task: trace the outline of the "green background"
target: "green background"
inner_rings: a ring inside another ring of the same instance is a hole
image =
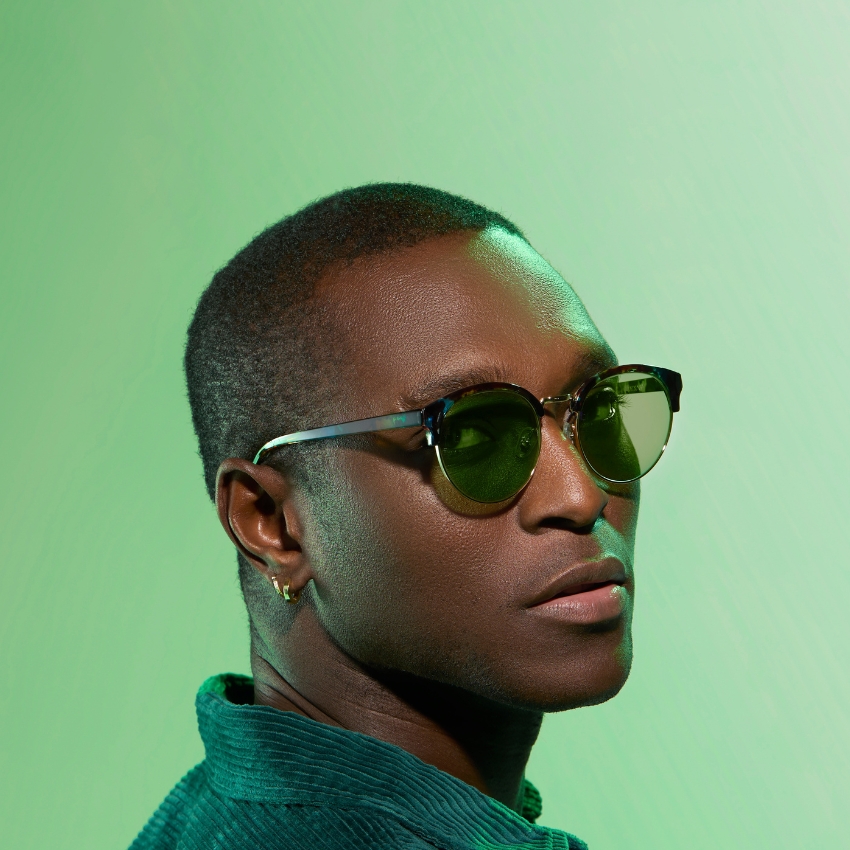
[[[844,2],[441,2],[415,3],[18,2],[2,4],[0,327],[3,471],[0,642],[2,649],[2,844],[7,847],[110,848],[126,846],[175,781],[203,755],[192,708],[195,689],[212,672],[248,670],[248,643],[233,555],[205,495],[181,376],[181,348],[194,303],[213,272],[260,229],[320,195],[371,180],[407,180],[437,185],[505,211],[577,289],[622,360],[656,363],[681,370],[686,386],[668,454],[645,484],[637,557],[636,664],[624,692],[605,706],[548,717],[528,772],[545,796],[543,822],[576,832],[596,850],[620,848],[816,848],[845,846],[850,768],[848,620],[848,273],[850,269],[850,7]]]

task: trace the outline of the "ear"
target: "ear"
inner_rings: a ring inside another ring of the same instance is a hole
[[[229,458],[222,462],[217,472],[216,487],[216,506],[220,523],[241,554],[271,583],[275,576],[281,584],[288,581],[293,593],[298,594],[312,577],[301,546],[302,534],[300,519],[293,503],[291,487],[281,474],[269,466],[257,465],[240,458]]]

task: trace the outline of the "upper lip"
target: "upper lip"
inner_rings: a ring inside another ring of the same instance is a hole
[[[624,564],[613,555],[598,559],[583,561],[573,565],[552,579],[546,587],[530,602],[528,607],[541,604],[559,596],[569,595],[589,590],[596,586],[612,583],[624,585],[628,579]]]

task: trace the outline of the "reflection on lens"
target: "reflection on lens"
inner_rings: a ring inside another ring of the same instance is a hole
[[[478,502],[498,502],[516,495],[530,479],[540,453],[540,422],[537,413],[528,401],[514,391],[497,389],[472,393],[458,400],[445,414],[438,449],[439,460],[448,479],[465,496]]]
[[[614,375],[600,382],[587,393],[577,420],[578,442],[584,457],[593,470],[603,478],[616,482],[625,482],[635,480],[648,472],[660,458],[668,439],[672,423],[672,412],[664,383],[654,375],[636,372]]]

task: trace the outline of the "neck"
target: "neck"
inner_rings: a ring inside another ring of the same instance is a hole
[[[542,722],[542,713],[508,706],[450,685],[445,685],[407,674],[369,669],[354,661],[335,645],[306,609],[298,618],[300,622],[280,639],[281,648],[256,639],[252,643],[252,666],[256,703],[299,713],[317,721],[351,730],[392,743],[519,812],[525,767]]]

